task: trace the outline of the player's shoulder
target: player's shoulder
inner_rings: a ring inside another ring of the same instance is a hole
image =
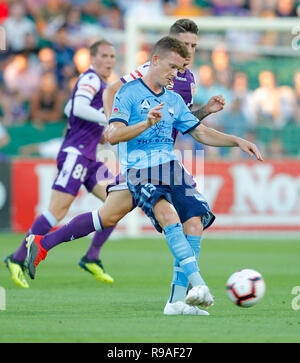
[[[92,85],[97,86],[97,88],[100,88],[101,84],[101,79],[97,74],[96,72],[92,71],[87,71],[85,72],[80,74],[78,81],[79,85],[84,83]]]
[[[173,102],[178,102],[179,99],[181,103],[182,97],[176,92],[175,92],[172,90],[165,88],[165,94],[168,98],[170,100]]]
[[[140,80],[138,79],[137,79],[130,82],[126,83],[122,85],[118,92],[119,95],[123,95],[128,94],[128,95],[135,94],[137,95],[137,88],[139,88],[141,84]]]
[[[148,69],[150,66],[150,61],[148,61],[138,67],[137,69],[140,70],[148,70]]]

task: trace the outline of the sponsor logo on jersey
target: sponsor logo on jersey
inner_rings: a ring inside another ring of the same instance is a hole
[[[142,109],[148,109],[146,110],[150,109],[150,104],[146,99],[142,101],[141,104]]]
[[[172,81],[165,87],[170,90],[173,89],[174,85],[174,82]]]

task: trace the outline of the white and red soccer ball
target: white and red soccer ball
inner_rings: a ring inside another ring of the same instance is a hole
[[[258,303],[263,297],[265,293],[266,287],[264,280],[261,274],[255,270],[249,269],[242,269],[232,274],[229,278],[226,284],[226,291],[227,295],[232,302],[237,305],[241,307],[250,307]]]

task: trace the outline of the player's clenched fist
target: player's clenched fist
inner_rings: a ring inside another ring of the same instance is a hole
[[[160,121],[162,116],[162,114],[160,110],[163,108],[164,104],[165,103],[161,103],[150,110],[148,114],[147,121],[148,127],[150,127],[154,125]]]

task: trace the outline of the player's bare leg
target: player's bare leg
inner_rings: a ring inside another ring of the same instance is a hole
[[[53,215],[57,222],[61,221],[66,215],[73,202],[76,197],[68,193],[63,192],[55,190],[52,190],[51,197],[48,209],[52,215]]]
[[[133,202],[132,197],[128,189],[124,189],[126,190],[114,191],[109,193],[105,202],[103,206],[99,210],[99,216],[100,216],[103,228],[113,227],[125,216],[132,210],[133,206]]]

